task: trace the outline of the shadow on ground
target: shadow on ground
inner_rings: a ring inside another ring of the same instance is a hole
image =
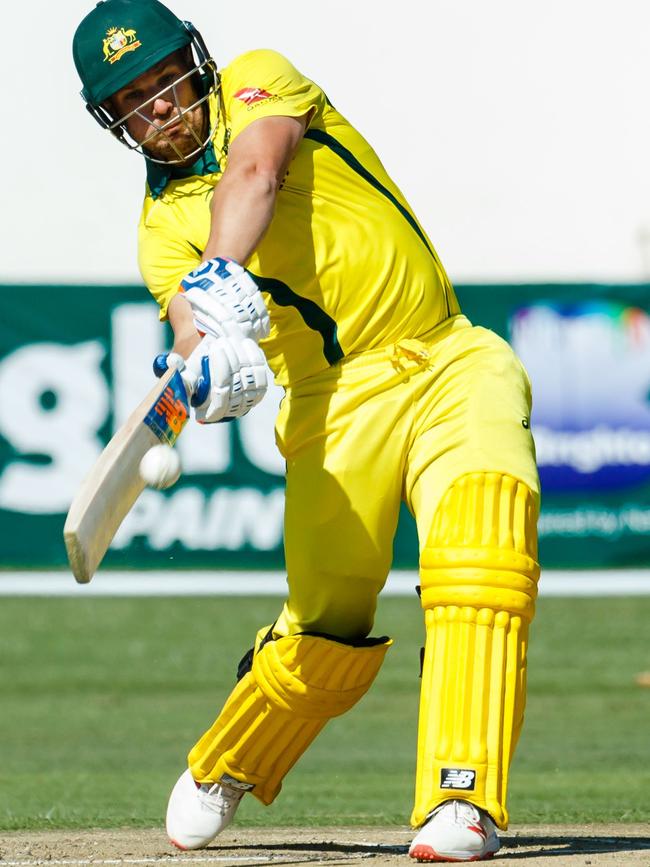
[[[511,859],[527,859],[538,856],[565,856],[569,854],[598,854],[650,850],[650,836],[645,837],[631,836],[591,836],[519,835],[511,836],[507,834],[501,837],[502,845],[502,851]],[[525,848],[525,851],[517,852],[516,850]]]
[[[502,848],[496,859],[529,860],[534,858],[565,857],[569,855],[587,855],[610,854],[650,850],[650,836],[598,836],[522,834],[512,835],[507,834],[501,837]],[[408,846],[385,843],[320,841],[316,840],[312,842],[301,841],[291,842],[230,843],[226,846],[211,846],[206,850],[216,853],[226,850],[230,853],[284,853],[283,863],[288,863],[286,855],[293,852],[297,856],[293,863],[309,862],[338,855],[345,857],[355,856],[370,859],[377,856],[402,856],[408,854]]]

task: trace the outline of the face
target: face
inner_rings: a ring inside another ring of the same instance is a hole
[[[193,152],[205,138],[206,121],[202,104],[189,109],[199,98],[192,76],[179,81],[190,69],[181,51],[169,56],[122,88],[110,98],[110,111],[117,119],[130,115],[125,122],[129,134],[137,143],[142,145],[146,153],[159,160],[177,162]]]

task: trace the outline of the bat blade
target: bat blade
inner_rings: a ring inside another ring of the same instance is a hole
[[[88,583],[99,566],[117,530],[145,487],[139,473],[139,464],[143,456],[152,446],[162,442],[173,445],[189,417],[189,406],[186,389],[179,371],[173,367],[158,381],[109,442],[82,483],[71,504],[64,527],[64,540],[71,569],[78,583]]]

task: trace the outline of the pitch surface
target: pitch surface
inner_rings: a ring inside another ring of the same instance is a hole
[[[226,831],[217,844],[201,851],[180,853],[169,845],[164,834],[158,830],[142,830],[13,832],[5,836],[0,844],[0,866],[5,867],[35,867],[39,865],[62,867],[149,865],[166,864],[170,867],[185,865],[295,865],[302,864],[351,865],[361,862],[377,865],[407,865],[411,863],[406,854],[412,832],[404,828],[356,828],[238,829]],[[492,863],[509,867],[548,867],[588,865],[592,867],[613,867],[621,865],[648,865],[650,861],[650,832],[647,825],[616,825],[572,826],[520,826],[512,828],[503,838],[503,847]]]

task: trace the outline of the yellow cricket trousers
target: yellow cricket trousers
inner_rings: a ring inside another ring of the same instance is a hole
[[[278,445],[287,463],[285,545],[289,595],[273,633],[284,636],[308,630],[350,640],[370,634],[378,596],[389,571],[400,503],[404,499],[416,520],[421,550],[427,541],[439,503],[457,478],[476,472],[504,474],[524,482],[538,499],[539,486],[529,422],[531,406],[530,386],[525,371],[508,344],[488,329],[473,326],[462,314],[444,322],[425,338],[408,340],[345,358],[341,363],[288,389],[275,426]]]

